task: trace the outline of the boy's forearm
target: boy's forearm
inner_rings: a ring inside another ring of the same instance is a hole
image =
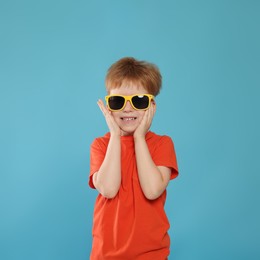
[[[136,137],[135,140],[135,150],[137,166],[139,179],[143,192],[146,197],[147,198],[152,200],[157,198],[162,194],[166,187],[168,182],[164,179],[162,174],[158,168],[154,163],[151,156],[146,142],[145,137]]]
[[[93,176],[93,183],[96,189],[105,197],[109,198],[113,198],[117,194],[120,187],[121,181],[121,149],[120,136],[111,136],[110,139],[107,149],[105,158],[98,172],[96,172]]]

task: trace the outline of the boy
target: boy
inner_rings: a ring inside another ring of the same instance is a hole
[[[95,139],[91,146],[91,155],[89,184],[91,188],[96,188],[99,193],[95,204],[93,226],[93,242],[90,260],[123,260],[127,259],[138,260],[166,260],[169,254],[170,240],[168,233],[169,223],[164,208],[166,197],[166,188],[170,179],[176,178],[178,171],[173,142],[170,137],[157,135],[149,130],[156,108],[154,97],[159,93],[161,86],[161,74],[155,65],[132,58],[123,58],[115,63],[109,68],[106,78],[106,87],[108,94],[106,98],[107,106],[99,99],[98,105],[104,115],[110,132],[103,137]]]

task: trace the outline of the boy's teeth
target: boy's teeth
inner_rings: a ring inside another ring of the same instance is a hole
[[[129,118],[124,118],[122,119],[126,121],[135,120],[135,118],[133,117]]]

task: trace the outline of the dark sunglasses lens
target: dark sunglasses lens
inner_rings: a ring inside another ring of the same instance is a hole
[[[148,96],[137,96],[139,95],[135,96],[132,98],[132,102],[135,107],[135,108],[140,109],[144,109],[148,108],[149,104],[149,100]]]
[[[114,110],[118,110],[122,108],[124,104],[125,100],[123,97],[119,96],[111,96],[110,98],[109,96],[108,102],[110,109]]]

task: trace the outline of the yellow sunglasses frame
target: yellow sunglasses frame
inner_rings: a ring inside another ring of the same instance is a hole
[[[109,110],[117,112],[118,111],[120,111],[124,109],[126,105],[127,101],[129,101],[130,102],[132,107],[136,110],[146,110],[150,107],[151,103],[151,100],[154,99],[154,95],[148,94],[136,94],[128,96],[122,95],[118,95],[114,94],[116,95],[109,95],[105,96],[106,103],[109,109]],[[132,102],[132,98],[136,96],[147,96],[149,99],[148,107],[144,109],[139,109],[134,106]],[[110,97],[112,97],[115,96],[123,97],[125,101],[124,100],[124,104],[121,109],[111,109],[109,105],[109,102],[108,101]]]

